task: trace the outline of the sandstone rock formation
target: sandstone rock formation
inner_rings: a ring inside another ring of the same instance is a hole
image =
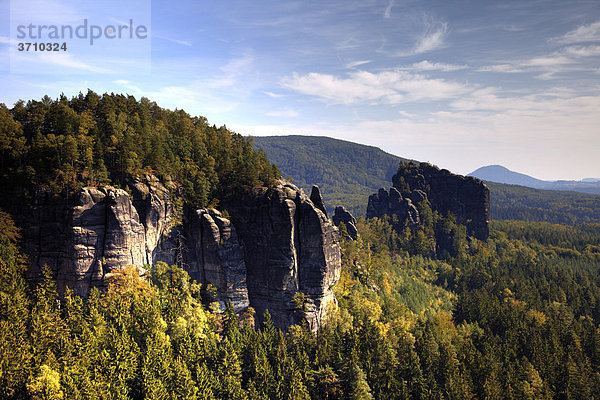
[[[485,184],[477,178],[455,175],[445,169],[441,169],[426,163],[421,163],[418,167],[413,164],[408,164],[403,169],[402,166],[392,179],[395,187],[401,190],[403,194],[412,198],[426,196],[431,206],[432,210],[436,211],[441,215],[446,215],[450,212],[456,217],[457,223],[465,225],[468,234],[482,240],[486,240],[489,235],[489,221],[490,217],[489,190]]]
[[[33,280],[39,278],[41,266],[47,265],[53,270],[57,278],[57,288],[62,294],[67,286],[83,297],[87,296],[92,287],[104,287],[106,274],[130,264],[142,268],[160,261],[183,266],[195,280],[205,285],[211,283],[218,289],[219,301],[223,307],[231,300],[238,311],[248,307],[243,251],[237,240],[237,236],[229,221],[214,210],[187,212],[184,219],[183,210],[175,210],[172,191],[164,187],[156,178],[150,177],[132,183],[131,196],[124,190],[108,186],[103,188],[83,188],[74,195],[70,204],[59,202],[48,193],[33,208],[33,217],[24,223],[24,234],[32,259],[29,275]]]
[[[182,266],[192,278],[205,286],[212,283],[216,288],[222,310],[230,300],[238,312],[252,305],[260,317],[268,308],[277,327],[285,328],[306,318],[313,329],[317,329],[325,317],[328,307],[336,305],[332,287],[339,279],[341,260],[337,228],[327,219],[318,189],[312,192],[319,206],[315,205],[299,188],[282,181],[271,189],[257,188],[232,202],[228,209],[233,216],[232,222],[216,210],[193,210],[185,208],[173,199],[176,188],[166,187],[153,177],[148,177],[130,184],[130,192],[112,187],[82,189],[69,199],[61,199],[46,191],[40,191],[34,205],[23,207],[17,212],[28,252],[31,256],[30,279],[39,279],[42,265],[49,265],[57,278],[59,293],[69,287],[82,296],[87,296],[92,287],[104,287],[106,275],[113,270],[132,264],[140,268],[161,261]],[[298,309],[296,302],[303,297],[305,303]]]
[[[318,207],[298,187],[281,180],[274,188],[255,188],[236,201],[226,205],[241,240],[244,249],[247,273],[248,292],[250,303],[256,310],[259,317],[268,309],[276,326],[284,328],[305,318],[313,329],[317,328],[325,318],[328,308],[334,306],[336,301],[331,287],[338,281],[341,269],[341,258],[337,228],[328,219],[323,211]],[[298,293],[305,298],[302,311],[298,308],[294,300]]]
[[[357,240],[358,236],[358,231],[356,225],[356,219],[346,208],[342,206],[338,206],[335,210],[332,220],[334,224],[339,227],[340,223],[344,223],[349,236],[353,240]]]
[[[417,226],[421,223],[419,213],[416,205],[423,202],[440,215],[445,217],[451,214],[456,218],[456,223],[465,225],[468,235],[485,241],[489,235],[489,190],[483,182],[475,178],[461,176],[425,163],[418,164],[407,163],[401,165],[398,171],[393,177],[393,187],[388,191],[380,189],[378,193],[370,195],[367,208],[367,218],[380,217],[387,215],[397,215],[399,223],[396,227],[409,226]],[[448,251],[451,255],[456,250],[452,248],[453,238],[446,233],[435,231],[436,248],[441,251]]]
[[[191,278],[206,285],[210,283],[216,287],[221,310],[225,309],[227,302],[231,301],[236,311],[243,310],[249,306],[248,292],[246,284],[246,269],[243,249],[239,243],[236,231],[230,221],[222,216],[217,210],[212,209],[206,210],[202,209],[187,213],[185,227],[187,232],[186,237],[185,261],[184,266]]]
[[[316,208],[320,209],[327,217],[327,212],[324,203],[319,187],[315,185],[313,185],[311,191],[310,199]]]
[[[395,187],[391,187],[389,193],[383,188],[379,189],[378,193],[370,196],[368,200],[367,213],[367,218],[371,218],[376,217],[380,218],[385,215],[397,215],[401,221],[408,221],[408,224],[413,226],[418,224],[420,222],[418,210],[417,209],[410,198],[404,198],[401,194]]]

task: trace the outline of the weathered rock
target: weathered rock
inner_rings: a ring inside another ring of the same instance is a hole
[[[367,218],[381,218],[385,215],[397,215],[401,221],[407,221],[409,225],[415,225],[419,224],[420,220],[418,211],[409,198],[403,198],[399,191],[395,187],[391,187],[389,193],[383,188],[379,189],[378,193],[370,196],[368,200],[367,213]]]
[[[324,212],[296,187],[283,181],[273,188],[257,188],[227,207],[234,216],[233,223],[215,210],[184,210],[173,198],[176,188],[166,188],[153,177],[132,182],[129,192],[111,187],[82,189],[69,199],[62,199],[47,191],[40,191],[34,205],[24,206],[19,212],[24,237],[31,257],[30,278],[39,279],[42,265],[47,264],[56,275],[60,294],[68,287],[85,297],[93,286],[104,287],[106,275],[113,270],[131,264],[141,268],[159,261],[183,266],[193,279],[206,286],[212,283],[217,289],[219,303],[223,309],[230,300],[238,312],[252,305],[261,317],[266,308],[270,311],[277,326],[283,329],[306,318],[313,329],[317,329],[325,318],[327,310],[336,303],[332,287],[340,277],[341,261],[337,228],[331,224]],[[296,303],[303,295],[306,300],[299,310]]]
[[[315,206],[319,209],[327,216],[327,212],[324,203],[319,187],[315,185],[313,185],[311,191],[310,199],[314,205]]]
[[[394,186],[388,192],[381,188],[378,193],[370,196],[367,209],[367,218],[397,215],[397,221],[394,225],[395,230],[403,229],[406,223],[410,226],[417,226],[420,222],[419,212],[413,204],[423,203],[441,216],[446,218],[451,214],[454,218],[456,223],[465,225],[468,235],[473,236],[481,240],[486,240],[489,235],[489,191],[485,184],[475,178],[459,176],[425,163],[418,165],[409,162],[401,165],[397,173],[393,177]],[[434,226],[434,236],[436,252],[442,254],[456,255],[457,251],[453,230],[443,226],[445,221]]]
[[[332,287],[339,279],[341,264],[338,230],[327,218],[325,214],[297,187],[281,180],[274,188],[256,188],[230,204],[226,205],[244,248],[247,273],[248,292],[250,303],[256,310],[260,318],[268,308],[276,327],[285,328],[304,319],[308,321],[312,329],[317,329],[323,321],[329,308],[335,305],[335,299]],[[294,300],[300,294],[305,295],[304,310],[299,310]]]
[[[30,254],[38,254],[33,258],[29,272],[31,279],[39,278],[41,267],[46,264],[55,272],[60,294],[69,286],[76,294],[86,297],[92,287],[104,287],[106,274],[130,264],[142,268],[160,261],[183,266],[189,272],[191,277],[204,285],[211,283],[218,289],[220,303],[224,307],[229,300],[238,311],[248,307],[245,266],[242,249],[238,242],[234,227],[215,210],[187,212],[185,217],[175,209],[171,191],[167,189],[157,180],[152,177],[132,183],[132,197],[126,191],[111,187],[99,188],[84,188],[74,195],[70,206],[56,202],[48,193],[35,208],[35,216],[26,231],[25,242],[31,245]],[[62,226],[54,235],[49,230]]]
[[[402,192],[402,195],[413,198],[420,197],[425,194],[433,210],[444,216],[451,212],[456,218],[456,222],[466,226],[468,235],[473,236],[481,240],[486,240],[489,235],[489,218],[490,214],[489,197],[489,190],[483,182],[475,178],[462,176],[453,174],[446,170],[424,163],[419,165],[409,164],[400,168],[393,178],[394,186],[399,189],[408,187],[411,192]]]
[[[334,225],[339,227],[340,223],[344,223],[346,227],[349,237],[353,240],[357,240],[358,236],[358,231],[356,225],[356,220],[352,214],[343,206],[339,206],[335,208],[334,215],[332,219]]]
[[[206,210],[202,209],[192,212],[188,212],[186,216],[187,243],[185,257],[185,267],[191,278],[204,285],[213,284],[216,288],[221,309],[224,310],[230,300],[236,311],[244,310],[249,306],[248,293],[246,283],[246,269],[243,250],[238,240],[237,233],[229,220],[222,217],[221,213],[213,209]]]

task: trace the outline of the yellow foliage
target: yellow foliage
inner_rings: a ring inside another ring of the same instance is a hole
[[[60,381],[60,374],[45,364],[40,367],[40,373],[27,384],[27,389],[32,399],[37,400],[59,400],[64,398],[64,394],[61,388]]]

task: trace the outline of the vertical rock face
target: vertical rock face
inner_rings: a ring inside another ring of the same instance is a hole
[[[202,209],[187,213],[185,226],[187,233],[186,238],[185,267],[191,278],[201,283],[214,285],[217,289],[220,306],[223,310],[227,305],[230,300],[237,311],[245,309],[249,306],[248,293],[246,283],[246,269],[243,249],[240,244],[235,229],[229,220],[222,217],[221,213],[213,209],[207,210]]]
[[[106,274],[130,264],[141,267],[161,261],[182,266],[193,279],[204,285],[215,285],[222,309],[230,300],[238,312],[252,305],[260,316],[268,308],[276,325],[282,329],[306,319],[313,329],[317,329],[325,318],[328,308],[336,303],[332,288],[339,278],[341,260],[337,229],[327,218],[324,212],[296,187],[283,181],[273,188],[258,188],[227,207],[233,216],[232,222],[216,210],[185,210],[171,197],[176,188],[166,188],[155,178],[149,177],[130,184],[130,192],[112,187],[82,189],[69,199],[59,199],[41,190],[34,206],[22,207],[18,214],[28,252],[31,256],[30,279],[39,279],[42,265],[48,265],[57,277],[58,289],[62,293],[68,286],[80,295],[87,296],[91,288],[104,286]]]
[[[212,284],[218,289],[220,303],[223,307],[231,300],[237,311],[248,307],[248,301],[243,253],[233,226],[215,210],[190,212],[184,217],[181,210],[176,210],[169,190],[152,177],[132,183],[132,197],[124,190],[111,187],[82,189],[73,196],[70,204],[58,202],[47,193],[33,208],[33,214],[24,229],[25,242],[29,247],[29,253],[33,255],[29,275],[33,279],[39,278],[41,267],[48,264],[57,277],[58,290],[62,293],[68,287],[81,296],[87,296],[91,288],[104,286],[106,274],[130,264],[141,267],[161,261],[182,266],[189,271],[192,278],[205,285]]]
[[[311,191],[310,199],[314,205],[316,207],[322,211],[325,215],[327,218],[327,213],[321,193],[319,187],[315,185],[313,185]]]
[[[424,202],[441,216],[445,217],[451,214],[456,218],[456,223],[465,225],[468,234],[481,240],[486,240],[489,235],[489,191],[483,182],[475,178],[462,176],[453,174],[446,170],[424,163],[417,165],[413,163],[401,164],[398,171],[393,177],[393,186],[388,192],[384,189],[380,189],[378,193],[370,196],[367,209],[367,218],[380,217],[384,215],[397,215],[400,227],[406,223],[410,226],[416,226],[421,223],[419,213],[415,205]],[[438,249],[453,252],[452,246],[453,238],[439,229],[435,233]]]
[[[247,273],[248,293],[250,302],[260,317],[267,308],[276,326],[284,328],[305,318],[313,329],[317,329],[322,322],[329,307],[336,303],[332,287],[339,279],[341,268],[341,258],[337,228],[331,224],[324,213],[300,189],[288,183],[281,181],[271,189],[257,188],[236,201],[226,206],[232,215],[232,219],[244,248]],[[297,301],[302,296],[306,300],[298,307]]]
[[[432,209],[442,215],[446,215],[450,212],[456,217],[457,222],[466,226],[468,234],[482,240],[486,240],[489,235],[489,220],[490,216],[489,195],[489,190],[485,184],[478,179],[453,174],[447,170],[438,168],[428,164],[422,163],[418,167],[413,164],[408,164],[400,169],[393,179],[394,186],[410,197],[419,197],[426,196]]]
[[[342,206],[335,207],[334,215],[332,219],[334,225],[338,226],[343,222],[351,239],[357,240],[358,236],[358,231],[356,226],[357,222],[354,216]]]
[[[403,198],[399,191],[395,187],[391,187],[389,193],[383,188],[379,189],[378,193],[369,196],[367,210],[367,218],[380,218],[385,215],[396,215],[403,221],[407,221],[411,225],[417,225],[420,221],[418,211],[409,197]]]

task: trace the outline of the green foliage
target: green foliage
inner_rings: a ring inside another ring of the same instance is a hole
[[[358,216],[364,215],[368,197],[382,187],[389,186],[393,175],[397,170],[399,162],[405,159],[384,152],[378,148],[325,137],[303,136],[276,136],[272,137],[255,137],[254,141],[257,147],[262,149],[270,160],[278,166],[284,176],[291,176],[295,185],[309,191],[313,184],[319,186],[329,212],[333,212],[334,208],[339,205],[345,206],[353,215]]]
[[[600,195],[565,191],[546,190],[534,189],[521,186],[503,184],[490,182],[485,183],[490,189],[490,212],[493,219],[503,220],[507,219],[544,222],[573,225],[587,223],[600,223]]]
[[[41,185],[51,187],[55,193],[65,195],[83,186],[95,186],[109,184],[124,187],[135,177],[147,174],[155,174],[164,181],[173,181],[179,185],[186,203],[205,208],[213,199],[223,199],[240,186],[268,185],[280,177],[279,172],[267,159],[263,152],[253,150],[251,141],[223,127],[210,126],[204,117],[192,117],[181,110],[166,110],[145,98],[138,100],[131,96],[108,94],[100,96],[91,91],[69,99],[63,97],[53,100],[46,97],[41,101],[17,102],[11,110],[0,103],[0,186],[5,192],[1,195],[10,196],[14,193],[7,190],[20,188],[33,192]]]

